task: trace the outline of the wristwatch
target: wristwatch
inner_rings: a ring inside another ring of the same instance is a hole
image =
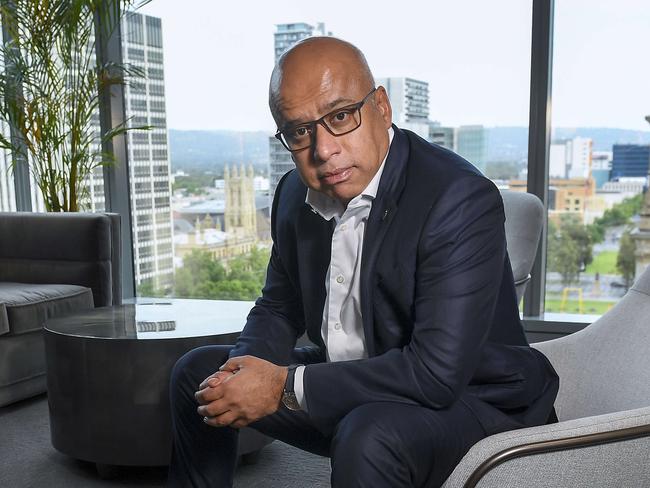
[[[302,366],[302,364],[293,364],[288,366],[288,372],[283,391],[282,398],[282,402],[284,406],[288,409],[294,411],[298,411],[302,409],[299,403],[295,394],[294,388],[295,372],[297,367]]]

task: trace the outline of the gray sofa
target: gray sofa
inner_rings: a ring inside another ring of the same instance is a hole
[[[0,214],[0,407],[45,391],[45,360],[42,330],[45,320],[93,307],[108,306],[121,303],[120,256],[120,220],[118,214],[62,213],[35,213],[14,212]]]

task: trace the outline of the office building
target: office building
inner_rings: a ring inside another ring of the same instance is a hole
[[[456,144],[456,152],[466,159],[484,173],[486,160],[487,150],[486,131],[482,125],[462,125],[457,129]]]
[[[277,24],[274,36],[274,58],[276,62],[283,53],[294,44],[302,39],[313,36],[330,36],[333,34],[325,29],[325,23],[317,23],[315,27],[306,23],[291,23],[287,24]],[[290,154],[276,137],[270,135],[269,140],[269,167],[270,189],[270,197],[272,201],[275,190],[280,179],[284,174],[295,167]]]
[[[146,72],[146,81],[135,80],[125,87],[126,116],[132,118],[132,125],[149,125],[154,127],[149,131],[133,131],[128,133],[128,155],[133,234],[135,276],[136,286],[147,283],[153,285],[154,289],[165,289],[172,285],[173,277],[173,256],[170,171],[166,114],[161,19],[136,13],[130,13],[125,16],[122,27],[123,33],[122,54],[124,62],[138,67]]]
[[[314,36],[331,36],[333,33],[326,31],[325,23],[317,23],[315,27],[306,23],[290,23],[286,24],[277,24],[274,36],[274,53],[275,61],[277,61],[284,51],[285,51],[294,44],[304,38]]]
[[[439,122],[430,122],[429,127],[429,133],[428,140],[431,142],[447,148],[453,151],[456,151],[456,129],[453,127],[442,127]]]
[[[623,177],[644,177],[648,175],[650,159],[650,145],[626,144],[613,144],[613,154],[611,175],[610,179],[614,180]]]
[[[592,165],[592,140],[589,138],[576,137],[571,139],[565,139],[552,142],[549,155],[549,178],[572,178],[583,179],[589,177]]]
[[[595,181],[597,190],[598,189],[602,188],[605,183],[610,180],[612,153],[608,151],[592,151],[592,167],[591,171],[592,177]]]
[[[398,127],[411,130],[427,140],[429,137],[429,96],[428,83],[426,82],[405,77],[389,77],[385,78],[376,78],[375,81],[376,86],[383,86],[386,90],[391,103],[393,121]]]
[[[576,137],[567,142],[567,146],[569,158],[567,166],[567,177],[577,179],[582,178],[584,179],[590,177],[592,152],[592,141],[590,138]]]

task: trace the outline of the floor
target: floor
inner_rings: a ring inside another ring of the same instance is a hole
[[[166,468],[121,468],[116,471],[114,478],[107,480],[100,479],[93,464],[74,460],[56,451],[50,444],[47,399],[43,395],[0,409],[0,488],[33,488],[120,487],[155,487],[164,486],[166,479]],[[257,465],[240,465],[236,471],[234,488],[328,488],[330,472],[329,460],[304,452],[280,442],[276,441],[263,449]]]

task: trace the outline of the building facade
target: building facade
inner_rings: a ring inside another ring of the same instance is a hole
[[[395,124],[401,128],[409,129],[426,139],[429,139],[429,91],[427,82],[405,77],[387,77],[385,78],[376,78],[375,81],[376,86],[383,86],[386,90],[391,103],[392,113],[392,119]]]
[[[456,139],[457,143],[456,148],[456,152],[466,159],[484,173],[487,153],[487,144],[485,128],[481,125],[463,125],[458,127]]]
[[[592,167],[592,141],[590,138],[576,137],[575,138],[556,141],[552,142],[549,155],[549,178],[589,178]]]
[[[456,129],[453,127],[443,127],[437,122],[431,122],[429,125],[429,133],[428,140],[433,143],[454,151],[456,150]]]
[[[166,113],[161,19],[136,13],[127,13],[122,23],[122,56],[124,62],[142,69],[147,74],[144,80],[135,79],[125,86],[126,115],[134,126],[147,125],[153,127],[150,131],[136,130],[128,133],[128,155],[134,253],[135,279],[136,285],[149,284],[156,289],[169,289],[173,282],[173,248],[170,170]]]
[[[254,185],[254,172],[252,166],[247,167],[242,166],[225,166],[224,177],[225,200],[203,202],[197,206],[181,209],[178,213],[188,225],[184,231],[179,231],[175,237],[176,261],[182,266],[182,259],[194,250],[207,251],[214,259],[226,262],[234,257],[251,252],[259,244],[256,199]],[[269,209],[264,207],[265,214]]]
[[[596,183],[596,188],[598,189],[602,188],[604,184],[608,182],[610,178],[611,169],[612,153],[607,151],[592,151],[592,169],[591,173]]]
[[[621,177],[644,177],[648,175],[650,162],[650,145],[624,144],[615,144],[613,147],[613,154],[611,176],[612,181]]]

